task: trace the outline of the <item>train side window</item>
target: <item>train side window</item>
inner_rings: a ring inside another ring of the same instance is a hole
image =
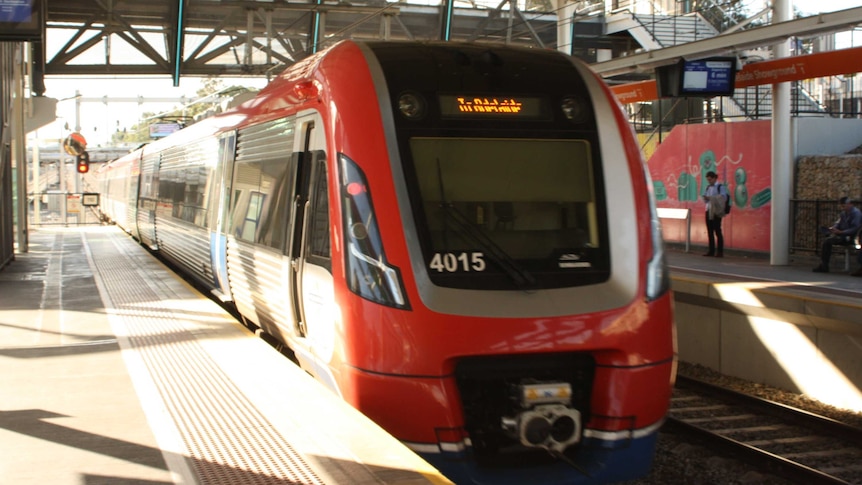
[[[143,157],[141,169],[141,180],[140,197],[143,199],[155,199],[157,195],[158,181],[159,183],[158,167],[160,160],[160,155],[148,155]]]
[[[266,194],[266,202],[261,212],[260,223],[256,237],[256,242],[276,249],[280,251],[284,248],[285,230],[287,219],[286,213],[289,208],[288,191],[289,186],[286,182],[288,174],[288,163],[283,160],[268,160],[261,163],[261,173],[260,192]]]
[[[285,206],[289,162],[286,158],[293,150],[295,119],[291,117],[276,120],[240,129],[237,134],[233,177],[231,181],[234,197],[231,201],[230,226],[229,233],[250,242],[271,247],[279,250],[283,248],[285,239],[286,212],[290,209]],[[256,192],[256,200],[251,199]]]
[[[254,227],[249,225],[249,215],[254,213],[254,202],[253,198],[255,193],[260,194],[261,169],[259,163],[236,163],[233,184],[235,196],[231,216],[230,234],[249,242],[254,242],[257,231],[256,223],[259,218],[259,213],[250,218],[255,221]]]
[[[315,154],[317,159],[312,197],[312,202],[308,232],[309,244],[309,257],[311,261],[331,269],[331,258],[329,212],[327,175],[324,155],[320,152]]]
[[[244,218],[238,232],[238,237],[247,241],[254,241],[257,230],[260,220],[263,206],[267,197],[266,195],[259,192],[252,192],[250,195],[249,203],[245,212]]]
[[[232,197],[230,201],[230,213],[235,215],[238,204],[238,203],[242,194],[242,190],[235,190]]]

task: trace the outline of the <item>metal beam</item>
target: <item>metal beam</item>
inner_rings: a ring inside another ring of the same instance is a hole
[[[441,6],[440,4],[442,18],[441,19],[441,24],[440,39],[444,41],[448,41],[451,39],[452,25],[454,14],[454,4],[455,0],[441,0]]]
[[[862,23],[862,7],[849,9],[783,22],[739,32],[717,36],[712,38],[614,59],[609,61],[591,64],[591,67],[602,76],[609,77],[638,72],[650,72],[657,67],[675,63],[681,58],[694,59],[719,55],[736,55],[748,49],[779,43],[793,37],[808,37],[850,29]]]
[[[132,97],[106,97],[83,97],[75,98],[81,103],[101,103],[105,104],[112,103],[136,103],[140,104],[149,103],[173,103],[186,104],[195,101],[196,98],[182,97],[146,97],[142,96]]]
[[[173,60],[173,70],[172,75],[174,88],[179,86],[184,55],[183,48],[184,47],[185,33],[186,0],[177,0],[176,23],[176,29],[174,33],[175,39],[175,43],[172,49]]]
[[[75,0],[47,0],[47,30],[67,44],[47,59],[45,75],[158,74],[172,76],[175,81],[181,76],[232,75],[272,75],[311,53],[344,38],[398,40],[403,39],[436,40],[440,38],[441,6],[416,5],[377,0],[308,0],[305,4],[281,0],[255,1],[237,0],[210,2],[186,0],[149,0],[138,2]],[[534,47],[555,44],[556,14],[541,9],[502,13],[484,8],[460,8],[452,4],[451,39],[464,40],[473,34],[480,23],[484,26],[480,42],[503,42],[507,36],[514,43]],[[104,56],[97,52],[99,42],[104,43]],[[400,28],[387,28],[392,18]]]

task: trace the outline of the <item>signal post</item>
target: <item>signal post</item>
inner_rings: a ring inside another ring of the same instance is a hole
[[[89,172],[89,155],[86,150],[87,144],[86,139],[78,131],[72,133],[63,140],[62,145],[63,151],[69,155],[75,157],[75,162],[77,175],[75,179],[75,193],[81,192],[81,176]],[[68,215],[68,205],[70,202],[70,198],[65,186],[64,173],[62,169],[65,164],[61,159],[60,166],[61,169],[60,174],[61,190],[66,198],[61,206],[61,215],[64,226],[68,223],[67,219]],[[78,201],[77,196],[76,194],[76,202]]]

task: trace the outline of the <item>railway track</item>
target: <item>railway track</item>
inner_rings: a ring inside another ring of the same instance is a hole
[[[721,450],[768,472],[798,483],[813,484],[862,484],[862,430],[827,418],[781,404],[736,392],[696,380],[679,376],[672,400],[671,409],[666,428],[694,434],[712,448]]]

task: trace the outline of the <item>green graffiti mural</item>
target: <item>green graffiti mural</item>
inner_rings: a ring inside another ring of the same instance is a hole
[[[767,188],[755,194],[752,198],[751,207],[754,209],[758,208],[770,202],[771,198],[771,188]]]
[[[701,180],[700,185],[702,187],[706,187],[708,183],[706,179],[706,173],[710,171],[718,173],[716,158],[714,152],[711,150],[707,150],[702,153],[699,160]]]
[[[743,168],[740,167],[735,170],[734,178],[736,185],[736,189],[732,192],[735,206],[738,207],[745,207],[748,201],[748,190],[746,185],[747,175]]]
[[[660,181],[653,181],[653,188],[655,199],[658,201],[668,200],[668,195],[667,190],[664,183]]]
[[[679,174],[677,181],[677,199],[681,202],[695,202],[700,200],[701,190],[707,186],[706,173],[712,171],[719,173],[718,164],[715,153],[711,150],[705,150],[699,157],[699,164],[701,180],[699,184],[696,176],[684,170]],[[747,185],[748,175],[745,169],[741,167],[736,167],[732,176],[725,181],[720,180],[719,183],[724,183],[731,198],[731,204],[739,208],[750,207],[755,210],[771,201],[771,189],[767,188],[750,197]],[[669,181],[669,186],[663,181],[653,180],[653,187],[654,195],[657,201],[662,201],[670,199],[671,195],[668,190],[673,190],[673,182]]]
[[[758,251],[770,251],[771,234],[770,207],[772,203],[771,152],[769,144],[762,141],[771,137],[771,121],[758,120],[753,122],[700,124],[677,127],[656,149],[649,162],[653,191],[660,207],[685,207],[698,212],[703,211],[702,194],[707,184],[706,173],[712,170],[719,175],[719,181],[729,194],[732,210],[724,224],[726,248],[748,249]],[[684,229],[679,231],[676,223],[670,223],[666,237],[675,243],[685,239]],[[691,235],[694,241],[703,244],[707,238],[703,227],[693,226]]]
[[[678,201],[696,201],[699,197],[696,180],[694,176],[688,173],[684,172],[679,175],[677,190],[678,188]]]

